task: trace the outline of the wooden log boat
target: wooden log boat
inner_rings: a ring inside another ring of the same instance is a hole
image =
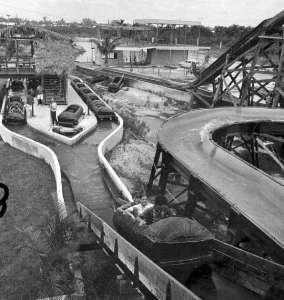
[[[205,265],[211,262],[212,258],[211,254],[206,246],[207,241],[213,238],[212,234],[208,230],[195,220],[184,217],[175,216],[162,219],[149,225],[140,225],[135,218],[121,210],[118,210],[114,213],[113,222],[116,228],[125,238],[167,271],[183,282],[187,279],[192,271],[200,266]]]

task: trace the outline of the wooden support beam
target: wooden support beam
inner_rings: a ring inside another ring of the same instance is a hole
[[[267,84],[271,82],[274,82],[275,80],[274,76],[273,78],[267,79],[255,79],[254,82],[258,84],[258,83],[267,82]]]
[[[209,108],[210,108],[211,105],[205,100],[201,97],[203,96],[201,96],[195,91],[191,90],[190,92],[199,100]]]
[[[274,69],[277,69],[277,66],[271,59],[265,51],[262,52],[262,53],[269,62]]]
[[[250,140],[246,140],[241,133],[240,136],[241,140],[245,143],[244,144],[249,152],[251,153],[251,145],[249,144],[247,144],[251,142],[251,138]]]
[[[234,78],[231,74],[230,72],[229,75],[231,79],[234,84],[235,88],[236,86],[239,91],[240,93],[241,91],[241,90],[239,86],[236,82],[236,77],[239,75],[237,74]]]
[[[258,143],[263,149],[276,163],[281,169],[283,172],[284,170],[284,166],[280,160],[275,156],[273,152],[268,149],[268,148],[260,138],[256,137],[256,139]]]
[[[188,184],[180,183],[176,181],[174,181],[168,180],[167,183],[170,184],[179,186],[186,187],[188,186]]]
[[[272,141],[284,143],[284,138],[274,136],[269,134],[261,133],[255,133],[254,135],[263,137],[269,140],[273,140]]]
[[[275,89],[283,98],[284,96],[284,91],[278,87],[276,87]]]
[[[219,80],[216,91],[215,91],[213,99],[211,106],[212,107],[214,107],[216,102],[217,102],[220,92],[220,91],[222,87],[222,81],[220,78]]]
[[[284,38],[283,37],[271,36],[266,36],[262,35],[258,37],[262,39],[267,39],[280,40],[284,40]]]
[[[268,94],[269,92],[270,91],[266,88],[266,84],[267,85],[271,82],[266,82],[263,84],[259,82],[258,85],[259,83],[259,87],[254,90],[254,92],[256,92],[262,89],[264,89]]]
[[[153,165],[152,167],[150,176],[149,181],[147,185],[147,193],[149,193],[152,188],[155,177],[156,171],[156,167],[159,161],[161,152],[161,147],[158,142],[155,155]]]
[[[159,187],[162,194],[164,194],[166,187],[167,183],[168,175],[169,174],[171,169],[170,162],[170,155],[166,152],[162,152],[162,162],[163,166],[161,170],[161,173],[159,181]]]
[[[231,101],[234,105],[235,107],[236,105],[236,103],[231,93],[227,83],[224,76],[226,71],[226,66],[227,66],[229,61],[229,57],[230,57],[228,53],[226,56],[226,60],[222,71],[221,74],[222,82],[225,86],[225,93],[226,91]]]
[[[233,72],[238,71],[242,69],[242,62],[240,62],[236,67],[235,65],[234,69],[230,69],[230,67],[232,64],[231,62],[230,65],[224,69],[225,71],[229,72]]]
[[[283,69],[284,51],[284,28],[283,30],[283,39],[282,44],[281,51],[279,59],[279,63],[278,70],[279,73],[276,80],[275,85],[275,89],[276,93],[274,98],[273,100],[272,107],[277,107],[279,102],[280,94],[278,90],[276,90],[276,88],[280,88],[282,84],[281,82],[283,78],[283,75],[281,75]]]
[[[255,66],[258,59],[261,48],[261,46],[259,43],[256,49],[255,54],[252,61],[249,72],[248,73],[243,80],[241,95],[241,100],[240,104],[241,106],[247,103],[248,105],[249,103],[250,85],[251,78],[252,78],[255,72]]]
[[[188,190],[188,186],[176,195],[173,195],[172,200],[167,203],[169,204],[173,202],[173,201],[177,199]]]
[[[236,57],[236,58],[231,61],[228,67],[232,65],[236,62],[241,60],[243,58],[247,56],[247,54],[248,54],[253,51],[257,48],[257,44],[255,45],[240,55]],[[251,59],[247,60],[247,64],[248,63],[254,58],[249,58]],[[242,62],[239,64],[242,65]]]
[[[231,80],[231,81],[228,86],[229,87],[233,84],[231,83],[235,83],[236,84],[232,87],[233,89],[235,85],[239,85],[238,84],[236,81],[236,79],[242,71],[242,69],[238,69],[240,70],[235,74],[234,73],[233,79],[234,77],[234,81]],[[229,76],[231,77],[233,72],[232,71],[229,75],[229,71],[228,73],[224,75],[224,79],[228,77]]]

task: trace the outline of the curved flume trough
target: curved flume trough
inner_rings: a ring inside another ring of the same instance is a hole
[[[169,153],[172,157],[192,174],[218,195],[238,214],[242,216],[260,230],[280,248],[284,250],[284,186],[264,172],[248,163],[239,157],[233,154],[222,146],[222,136],[227,132],[229,128],[237,130],[248,128],[245,124],[276,124],[273,128],[277,131],[277,123],[284,129],[284,115],[283,110],[275,109],[239,107],[235,108],[201,109],[195,110],[173,118],[166,122],[159,133],[158,141],[164,150]],[[262,125],[263,130],[268,130],[268,126]]]

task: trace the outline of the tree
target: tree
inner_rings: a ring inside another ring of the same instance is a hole
[[[108,57],[110,52],[114,50],[116,46],[120,43],[120,38],[114,38],[114,39],[110,37],[106,37],[102,40],[92,39],[90,41],[95,43],[97,47],[101,54],[105,56],[105,64],[108,65]]]
[[[82,25],[87,27],[91,27],[95,25],[96,25],[96,21],[89,18],[83,18],[81,24],[82,22]]]
[[[56,24],[60,26],[62,26],[66,25],[66,23],[64,19],[62,17],[61,19],[56,21]]]

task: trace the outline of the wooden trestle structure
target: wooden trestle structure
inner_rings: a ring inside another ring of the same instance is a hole
[[[280,147],[284,145],[283,122],[283,113],[281,109],[256,108],[238,108],[228,107],[202,110],[195,110],[171,119],[165,123],[159,133],[156,152],[147,188],[148,195],[159,193],[165,195],[168,200],[168,205],[176,209],[178,215],[196,219],[210,231],[214,234],[214,239],[208,243],[208,249],[215,255],[223,260],[227,260],[233,269],[248,272],[256,282],[262,278],[262,283],[255,286],[249,286],[247,281],[240,284],[258,293],[263,282],[271,287],[279,288],[283,294],[284,272],[284,242],[283,217],[284,207],[283,203],[284,187],[282,183],[258,168],[260,163],[259,156],[263,152],[270,156],[283,172],[283,156],[279,157],[269,146],[269,141],[275,141]],[[234,153],[239,147],[247,153],[248,159],[241,158],[239,153]],[[228,275],[231,280],[236,280],[232,269]],[[203,130],[214,120],[207,132]],[[274,279],[270,281],[269,277]]]
[[[271,19],[267,19],[262,22],[250,32],[238,41],[231,47],[212,64],[207,68],[201,72],[199,78],[192,83],[189,89],[193,94],[198,102],[205,107],[212,107],[225,105],[244,106],[251,106],[284,107],[284,70],[283,66],[284,54],[284,10]],[[200,87],[210,85],[213,92],[206,91]]]

